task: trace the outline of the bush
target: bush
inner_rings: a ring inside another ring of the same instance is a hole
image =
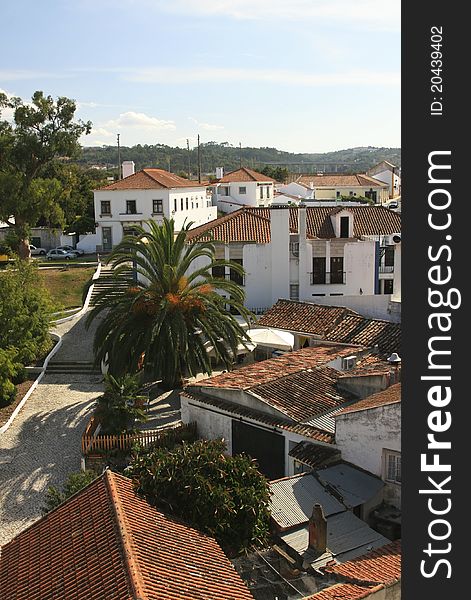
[[[165,512],[181,518],[194,527],[216,539],[227,553],[232,555],[254,546],[263,546],[268,539],[269,527],[269,489],[268,482],[250,458],[243,455],[227,456],[224,442],[220,440],[212,441],[201,440],[190,444],[185,443],[170,450],[160,448],[137,452],[125,474],[133,478],[138,493],[145,495],[148,501]]]
[[[17,382],[17,377],[23,373],[23,365],[17,362],[16,358],[17,352],[15,348],[4,349],[0,348],[0,407],[9,405],[14,401],[16,394],[16,390],[14,382]]]
[[[61,490],[51,485],[47,490],[45,504],[42,508],[43,514],[46,514],[61,504],[71,496],[82,489],[97,478],[97,474],[93,471],[88,470],[75,473],[71,473],[68,477]]]
[[[101,432],[105,434],[116,435],[123,433],[133,428],[135,420],[144,421],[146,416],[142,408],[145,397],[139,394],[139,378],[135,375],[125,375],[121,377],[114,377],[109,374],[105,376],[105,391],[103,395],[98,398],[96,403],[95,414],[101,425]]]

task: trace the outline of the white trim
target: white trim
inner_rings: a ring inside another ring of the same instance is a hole
[[[41,372],[39,376],[33,383],[33,384],[27,392],[24,397],[17,406],[8,420],[5,425],[0,428],[0,434],[6,432],[21,409],[29,398],[40,382],[44,376],[46,371],[47,366],[50,360],[56,353],[62,345],[62,337],[59,335],[54,333],[50,333],[51,337],[57,340],[57,343],[51,351],[47,356],[42,367]]]

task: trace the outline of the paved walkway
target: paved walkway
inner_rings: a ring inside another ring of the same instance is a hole
[[[80,437],[91,413],[94,400],[102,391],[101,378],[97,376],[46,374],[10,427],[4,434],[0,434],[0,547],[40,517],[47,487],[51,485],[61,485],[69,473],[80,470]],[[84,317],[60,325],[57,329],[63,337],[63,345],[56,356],[56,360],[92,360],[91,350],[93,331],[86,332],[84,328]]]

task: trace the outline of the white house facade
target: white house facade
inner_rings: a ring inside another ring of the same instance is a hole
[[[272,204],[274,197],[274,188],[275,180],[267,176],[247,168],[241,168],[227,174],[208,186],[215,203],[220,211],[226,213],[230,213],[239,209],[244,206],[259,207],[266,207]]]
[[[389,197],[392,199],[401,196],[401,179],[399,167],[387,161],[382,161],[373,167],[368,171],[368,175],[381,182],[386,183],[389,187]]]
[[[79,244],[82,248],[84,244],[95,245],[94,251],[109,251],[122,240],[124,234],[132,230],[132,226],[141,225],[148,220],[162,222],[164,218],[173,218],[176,231],[180,230],[186,222],[193,221],[195,227],[209,222],[217,217],[217,209],[213,204],[205,186],[196,182],[185,179],[161,169],[145,169],[93,192],[96,227],[96,234],[85,238]]]

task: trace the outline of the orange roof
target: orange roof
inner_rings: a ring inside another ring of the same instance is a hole
[[[356,412],[380,407],[401,402],[401,383],[397,383],[380,392],[372,395],[349,406],[336,415],[336,416],[348,413]]]
[[[215,185],[220,183],[243,182],[263,182],[265,183],[276,182],[276,180],[270,177],[263,174],[247,168],[243,167],[241,168],[230,172],[225,175],[220,179],[215,181],[210,185]]]
[[[325,571],[348,579],[357,583],[378,584],[390,585],[401,579],[401,541],[398,540],[391,543],[373,550],[347,562],[326,567]]]
[[[146,189],[178,188],[199,187],[205,187],[206,184],[180,177],[163,169],[147,168],[136,173],[101,188],[96,191],[102,191]]]
[[[305,600],[361,600],[376,592],[384,586],[367,587],[346,583],[336,584],[325,589],[313,595],[306,598]]]
[[[323,175],[301,175],[296,181],[296,183],[300,183],[310,188],[312,182],[314,188],[323,187],[387,187],[387,184],[384,183],[365,174],[327,174]]]
[[[271,238],[270,226],[271,210],[289,210],[289,221],[290,233],[298,233],[298,207],[291,206],[284,208],[261,208],[245,207],[193,229],[188,234],[187,238],[189,242],[201,236],[201,241],[211,240],[217,242],[229,243],[234,242],[249,242],[262,244],[269,243]],[[341,208],[352,213],[353,217],[353,236],[357,238],[368,235],[388,235],[401,232],[401,215],[382,206],[355,206]],[[331,217],[339,208],[323,207],[306,207],[307,239],[331,239],[335,238]]]
[[[158,511],[134,492],[132,481],[107,470],[102,476],[3,546],[0,558],[0,588],[4,597],[19,600],[43,600],[83,598],[90,600],[101,600],[108,598],[115,600],[248,600],[253,597],[216,541],[181,522]]]

